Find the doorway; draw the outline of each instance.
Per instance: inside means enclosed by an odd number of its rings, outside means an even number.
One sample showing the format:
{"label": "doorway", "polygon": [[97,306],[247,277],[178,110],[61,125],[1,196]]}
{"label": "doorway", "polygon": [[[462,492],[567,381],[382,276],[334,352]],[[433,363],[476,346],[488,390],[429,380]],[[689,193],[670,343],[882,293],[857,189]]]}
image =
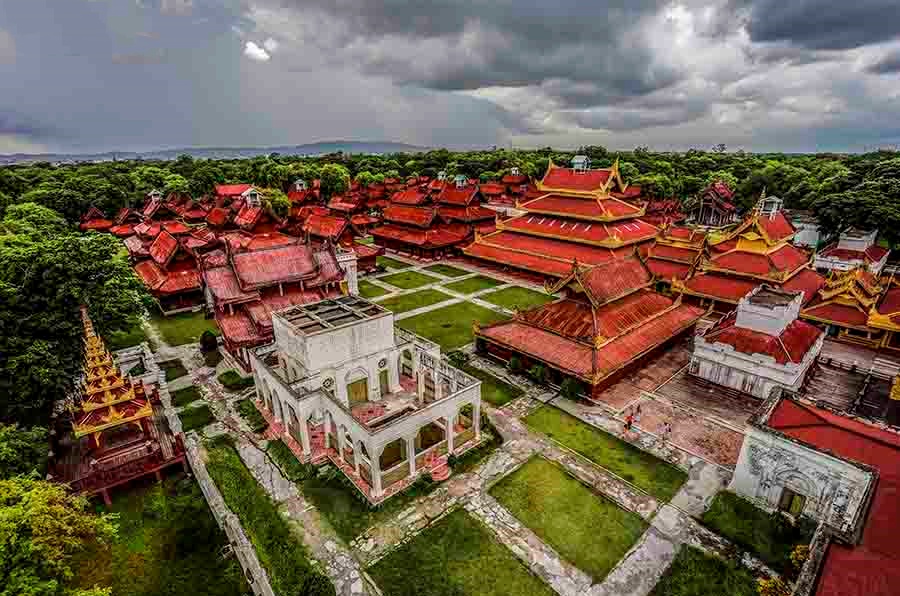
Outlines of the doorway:
{"label": "doorway", "polygon": [[381,370],[379,373],[379,377],[380,395],[383,397],[389,393],[388,370]]}
{"label": "doorway", "polygon": [[368,401],[368,394],[367,379],[363,378],[351,383],[347,385],[347,389],[350,407]]}

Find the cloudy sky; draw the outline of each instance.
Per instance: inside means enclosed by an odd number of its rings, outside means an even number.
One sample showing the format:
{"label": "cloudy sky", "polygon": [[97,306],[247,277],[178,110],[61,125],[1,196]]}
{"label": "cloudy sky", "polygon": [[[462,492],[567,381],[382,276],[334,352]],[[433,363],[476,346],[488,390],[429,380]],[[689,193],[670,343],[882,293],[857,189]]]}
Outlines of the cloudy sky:
{"label": "cloudy sky", "polygon": [[128,150],[192,146],[258,146],[340,139],[401,141],[429,146],[480,147],[495,145],[572,147],[591,142],[618,149],[646,145],[660,149],[706,148],[724,142],[730,149],[804,151],[855,151],[900,144],[900,17],[897,0],[349,0],[0,0],[0,152]]}

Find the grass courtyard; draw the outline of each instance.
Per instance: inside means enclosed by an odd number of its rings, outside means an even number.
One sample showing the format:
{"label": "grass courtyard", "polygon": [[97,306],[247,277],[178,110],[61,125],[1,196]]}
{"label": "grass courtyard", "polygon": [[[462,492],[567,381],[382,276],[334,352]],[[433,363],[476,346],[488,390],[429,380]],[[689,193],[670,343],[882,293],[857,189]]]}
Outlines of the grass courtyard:
{"label": "grass courtyard", "polygon": [[448,277],[458,277],[469,274],[469,271],[441,263],[439,263],[423,268],[427,271]]}
{"label": "grass courtyard", "polygon": [[452,350],[463,346],[473,341],[472,330],[473,321],[483,325],[507,319],[507,317],[495,311],[467,302],[461,302],[397,321],[397,324],[403,328],[438,343],[445,350]]}
{"label": "grass courtyard", "polygon": [[498,286],[505,283],[495,279],[481,275],[476,276],[455,282],[444,284],[444,286],[450,290],[463,294],[470,294]]}
{"label": "grass courtyard", "polygon": [[484,400],[496,407],[501,407],[516,398],[524,394],[523,390],[515,386],[505,382],[489,373],[470,365],[466,364],[461,367],[463,371],[476,378],[482,382],[481,389],[481,395]]}
{"label": "grass courtyard", "polygon": [[176,407],[183,407],[193,402],[201,399],[202,396],[197,386],[192,385],[170,393],[171,395],[172,404]]}
{"label": "grass courtyard", "polygon": [[158,313],[153,315],[152,322],[166,343],[172,346],[198,342],[201,334],[208,329],[217,335],[221,334],[214,319],[207,319],[202,311],[195,313],[181,313],[166,317]]}
{"label": "grass courtyard", "polygon": [[142,320],[139,320],[132,328],[126,331],[121,331],[113,333],[105,338],[109,351],[115,351],[139,345],[143,342],[149,342]]}
{"label": "grass courtyard", "polygon": [[160,367],[165,373],[165,378],[167,382],[171,381],[186,375],[188,372],[181,361],[177,359],[174,359],[158,363]]}
{"label": "grass courtyard", "polygon": [[457,509],[384,557],[367,570],[386,596],[458,596],[469,595],[490,596],[552,596],[556,593],[534,575],[504,546],[498,542],[489,529],[462,509]]}
{"label": "grass courtyard", "polygon": [[790,525],[786,520],[769,514],[748,501],[731,492],[721,490],[714,498],[709,508],[701,518],[701,522],[717,533],[727,538],[739,546],[755,554],[775,570],[783,571],[791,569],[790,553],[797,544],[810,544],[813,528],[804,528]]}
{"label": "grass courtyard", "polygon": [[421,286],[441,281],[437,278],[414,270],[410,270],[392,274],[378,278],[382,282],[386,283],[401,289],[413,289]]}
{"label": "grass courtyard", "polygon": [[391,269],[402,269],[407,268],[413,266],[397,259],[385,256],[378,256],[376,259],[377,265],[385,267]]}
{"label": "grass courtyard", "polygon": [[234,557],[223,559],[219,551],[228,544],[227,537],[219,528],[208,508],[198,485],[189,479],[171,479],[162,484],[150,483],[114,493],[112,507],[97,506],[101,509],[118,514],[118,533],[109,549],[91,549],[85,554],[83,563],[75,565],[77,585],[87,589],[96,584],[111,587],[113,594],[136,596],[156,596],[162,594],[190,594],[209,596],[235,596],[251,593],[243,578],[242,570]]}
{"label": "grass courtyard", "polygon": [[651,592],[649,596],[710,596],[715,595],[744,596],[758,596],[757,582],[750,572],[735,562],[726,561],[718,557],[706,554],[699,549],[685,544],[677,554],[674,560]]}
{"label": "grass courtyard", "polygon": [[389,293],[387,290],[366,280],[359,280],[358,287],[360,295],[364,298],[370,299],[379,297]]}
{"label": "grass courtyard", "polygon": [[561,556],[589,574],[597,582],[601,581],[640,537],[649,525],[637,515],[621,508],[606,498],[595,493],[555,464],[541,457],[534,457],[523,466],[503,479],[490,490],[490,494],[526,526],[557,551]]}
{"label": "grass courtyard", "polygon": [[495,291],[480,295],[479,299],[513,311],[517,308],[522,310],[542,305],[554,300],[553,295],[517,286],[513,286]]}
{"label": "grass courtyard", "polygon": [[207,425],[215,421],[215,418],[207,404],[201,405],[184,409],[178,414],[182,424],[183,431],[186,432],[193,430],[200,430]]}
{"label": "grass courtyard", "polygon": [[659,500],[668,502],[688,477],[686,473],[662,460],[586,423],[552,406],[542,406],[527,416],[525,420],[527,425],[534,430],[542,433],[649,493]]}
{"label": "grass courtyard", "polygon": [[390,297],[377,303],[397,314],[420,308],[452,299],[452,296],[438,290],[429,288],[408,294]]}

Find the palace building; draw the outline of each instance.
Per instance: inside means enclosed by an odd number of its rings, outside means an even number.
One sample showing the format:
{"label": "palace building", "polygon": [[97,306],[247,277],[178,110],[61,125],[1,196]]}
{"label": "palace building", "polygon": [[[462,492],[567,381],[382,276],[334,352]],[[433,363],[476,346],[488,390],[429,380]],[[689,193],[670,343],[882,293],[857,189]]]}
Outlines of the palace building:
{"label": "palace building", "polygon": [[573,264],[568,275],[547,289],[552,293],[562,292],[564,297],[545,305],[516,313],[512,320],[475,328],[476,350],[507,363],[516,357],[524,370],[538,365],[545,367],[551,383],[558,384],[569,378],[579,380],[589,397],[596,398],[606,388],[667,346],[692,333],[696,323],[706,313],[703,309],[652,291],[653,275],[637,255],[633,254],[598,266]]}
{"label": "palace building", "polygon": [[877,277],[863,267],[854,269],[843,271],[835,270],[828,276],[823,287],[819,290],[814,298],[801,312],[802,318],[825,326],[829,335],[841,340],[878,349],[886,332],[869,326],[870,314],[885,289]]}
{"label": "palace building", "polygon": [[584,156],[576,156],[572,168],[558,167],[551,162],[543,179],[536,184],[539,196],[524,202],[518,201],[516,207],[523,215],[497,221],[495,233],[477,234],[475,241],[462,250],[469,257],[520,272],[539,275],[548,280],[556,280],[570,276],[573,260],[585,265],[599,265],[634,253],[636,247],[652,242],[659,230],[641,219],[645,212],[643,207],[618,197],[627,196],[640,197],[640,188],[626,186],[619,173],[617,163],[606,169],[590,169],[590,160]]}
{"label": "palace building", "polygon": [[726,232],[708,235],[706,241],[707,253],[688,278],[684,280],[675,279],[672,283],[672,290],[689,296],[703,304],[710,304],[720,310],[729,310],[753,289],[763,283],[788,291],[802,291],[804,304],[810,302],[825,283],[825,279],[810,267],[810,255],[790,243],[796,230],[780,209],[780,200],[762,201],[741,224]]}
{"label": "palace building", "polygon": [[52,479],[69,485],[73,492],[86,495],[101,495],[106,503],[110,505],[109,489],[148,475],[160,476],[162,470],[173,465],[185,465],[185,450],[180,436],[173,435],[164,417],[156,386],[142,381],[134,381],[119,368],[102,339],[95,331],[87,310],[83,305],[81,314],[84,330],[84,360],[83,375],[79,388],[68,404],[68,411],[71,417],[71,431],[60,440],[50,458],[49,468]]}
{"label": "palace building", "polygon": [[823,346],[824,334],[818,327],[798,319],[803,298],[800,292],[788,292],[764,285],[757,287],[739,302],[736,310],[720,319],[717,323],[694,338],[694,346],[688,373],[702,379],[764,399],[768,398],[776,387],[798,392]]}
{"label": "palace building", "polygon": [[841,234],[837,243],[831,245],[818,252],[815,256],[814,265],[816,269],[824,272],[831,271],[846,271],[860,267],[864,267],[875,275],[880,275],[888,259],[890,253],[889,249],[877,245],[878,230],[864,231],[853,229],[848,229]]}
{"label": "palace building", "polygon": [[393,314],[377,304],[355,296],[344,296],[278,310],[271,315],[274,343],[249,351],[257,396],[257,406],[270,423],[271,435],[281,437],[301,461],[316,464],[332,461],[373,505],[403,490],[424,473],[439,481],[449,476],[448,456],[462,454],[481,442],[481,382],[441,360],[440,346],[395,326]]}

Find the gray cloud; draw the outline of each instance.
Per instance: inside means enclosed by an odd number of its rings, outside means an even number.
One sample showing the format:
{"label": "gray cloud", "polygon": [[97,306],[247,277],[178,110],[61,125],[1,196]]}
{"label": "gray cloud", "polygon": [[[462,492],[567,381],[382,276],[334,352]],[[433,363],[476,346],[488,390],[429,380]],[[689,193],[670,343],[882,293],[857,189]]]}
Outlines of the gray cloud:
{"label": "gray cloud", "polygon": [[749,18],[747,28],[752,40],[758,42],[785,42],[801,47],[814,49],[840,50],[854,48],[900,37],[900,23],[897,0],[860,0],[848,1],[826,0],[743,0],[736,4],[749,5]]}
{"label": "gray cloud", "polygon": [[866,69],[867,72],[874,74],[891,74],[900,73],[900,50],[896,50],[883,56],[875,62],[869,65]]}
{"label": "gray cloud", "polygon": [[15,41],[11,34],[7,30],[0,29],[0,64],[14,64],[16,60],[16,46]]}

